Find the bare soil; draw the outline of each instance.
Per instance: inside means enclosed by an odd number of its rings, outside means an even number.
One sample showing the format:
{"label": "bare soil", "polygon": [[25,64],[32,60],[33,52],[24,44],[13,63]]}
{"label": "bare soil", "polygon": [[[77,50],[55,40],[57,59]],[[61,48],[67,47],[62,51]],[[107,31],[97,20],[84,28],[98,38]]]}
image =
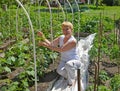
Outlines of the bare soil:
{"label": "bare soil", "polygon": [[[59,76],[56,71],[56,69],[59,63],[59,60],[56,60],[54,63],[50,64],[48,70],[46,72],[45,76],[40,78],[39,77],[40,81],[38,83],[37,90],[40,91],[46,91],[49,87],[53,81],[54,80]],[[30,91],[35,91],[35,89],[33,85],[31,88],[30,86]]]}

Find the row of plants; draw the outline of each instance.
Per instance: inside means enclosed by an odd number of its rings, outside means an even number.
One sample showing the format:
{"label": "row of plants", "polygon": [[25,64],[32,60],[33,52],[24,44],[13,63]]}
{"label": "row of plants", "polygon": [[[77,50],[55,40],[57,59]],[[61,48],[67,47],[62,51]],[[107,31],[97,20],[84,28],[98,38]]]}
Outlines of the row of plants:
{"label": "row of plants", "polygon": [[[109,85],[107,86],[103,85],[105,84],[100,84],[98,87],[98,91],[119,91],[120,87],[119,83],[120,85],[120,74],[115,74],[114,77],[110,78],[107,73],[107,71],[106,73],[103,69],[100,73],[99,78],[100,76],[100,81],[104,83],[107,81],[109,81]],[[94,84],[92,84],[92,85],[88,87],[87,91],[93,91],[94,89]]]}
{"label": "row of plants", "polygon": [[[14,39],[17,41],[11,46],[9,46],[7,50],[2,50],[0,51],[5,53],[5,57],[4,58],[0,58],[0,74],[4,73],[5,72],[9,73],[13,71],[12,68],[16,69],[16,67],[23,67],[24,71],[19,74],[16,78],[15,80],[7,79],[0,79],[1,80],[3,80],[8,84],[0,88],[3,91],[15,91],[16,89],[19,91],[29,91],[29,87],[33,85],[34,85],[34,69],[33,52],[32,33],[29,25],[28,20],[23,11],[20,7],[17,9],[13,8],[12,10],[11,8],[6,11],[5,11],[0,8],[0,14],[1,12],[0,19],[0,34],[1,32],[0,41],[1,46],[7,40]],[[40,31],[44,32],[47,38],[51,40],[61,34],[61,23],[64,21],[62,12],[56,13],[52,13],[52,25],[54,26],[49,25],[51,24],[49,11],[41,12],[39,11],[41,10],[39,6],[37,7],[26,5],[25,7],[29,13],[34,28],[35,34],[37,55],[37,73],[38,77],[44,76],[44,74],[50,63],[52,63],[52,60],[57,58],[58,53],[54,53],[46,48],[40,47],[37,46],[39,39],[37,36],[36,32],[40,30]],[[73,23],[74,27],[74,32],[76,33],[80,32],[89,33],[97,33],[97,34],[94,41],[94,46],[93,46],[91,51],[90,52],[90,56],[91,60],[98,56],[98,46],[99,48],[98,40],[99,32],[98,34],[100,22],[102,19],[102,26],[103,30],[102,33],[103,33],[101,41],[101,53],[108,55],[111,59],[115,59],[119,58],[119,47],[117,44],[113,44],[114,38],[115,36],[113,31],[114,29],[114,23],[115,21],[109,17],[105,17],[101,19],[99,18],[101,17],[91,16],[89,17],[83,13],[80,14],[80,29],[78,32],[78,18],[79,14],[78,12],[74,12],[74,19]],[[119,83],[118,74],[117,78],[116,76],[111,79],[118,79],[118,80],[111,80],[111,89],[115,88],[119,88],[119,87],[120,86],[112,84],[115,82],[117,84]],[[71,21],[72,23],[72,18],[71,20],[72,14],[68,12],[67,16],[67,20]],[[29,42],[25,44],[20,42],[26,38],[30,38]],[[105,81],[108,80],[107,76],[103,74],[101,78],[101,81],[104,75]],[[51,26],[52,28],[52,30],[53,34],[51,34]],[[100,89],[104,89],[103,85]],[[114,87],[117,86],[119,86],[118,87]],[[17,26],[18,28],[15,27]],[[110,90],[105,90],[108,91]]]}
{"label": "row of plants", "polygon": [[[33,45],[31,41],[32,41],[32,34],[30,29],[29,28],[28,20],[23,11],[20,7],[18,10],[14,9],[10,9],[6,11],[2,11],[4,10],[0,9],[1,14],[0,19],[0,26],[1,24],[0,31],[1,35],[0,37],[1,45],[8,40],[14,39],[16,40],[15,44],[14,44],[5,50],[2,50],[0,51],[5,53],[5,57],[4,58],[0,58],[0,74],[7,73],[3,75],[6,75],[12,72],[18,67],[22,67],[24,70],[23,72],[19,73],[15,79],[11,79],[7,78],[0,79],[2,83],[3,82],[7,83],[1,87],[0,86],[0,90],[5,91],[28,91],[30,86],[34,85],[34,80],[35,82],[34,75],[34,70],[33,51]],[[45,48],[40,48],[37,46],[38,40],[36,32],[39,30],[40,30],[40,24],[39,20],[41,20],[42,27],[41,31],[44,31],[45,35],[50,39],[51,34],[48,34],[50,27],[49,23],[50,23],[48,14],[50,13],[43,13],[43,16],[47,17],[46,18],[46,20],[38,16],[39,12],[35,12],[36,8],[32,7],[31,6],[30,16],[35,30],[35,34],[37,55],[37,77],[39,82],[39,77],[45,76],[44,75],[44,74],[50,63],[52,63],[52,59],[56,58],[57,57],[57,53],[54,53]],[[30,39],[30,40],[28,43],[24,44],[20,41],[24,40],[26,37]],[[18,15],[17,14],[18,19],[16,21],[16,10]],[[16,31],[16,28],[16,24],[18,24],[18,27]],[[56,22],[57,24],[57,21],[53,21]],[[26,8],[30,9],[27,7],[26,7]],[[59,35],[59,32],[58,33]]]}

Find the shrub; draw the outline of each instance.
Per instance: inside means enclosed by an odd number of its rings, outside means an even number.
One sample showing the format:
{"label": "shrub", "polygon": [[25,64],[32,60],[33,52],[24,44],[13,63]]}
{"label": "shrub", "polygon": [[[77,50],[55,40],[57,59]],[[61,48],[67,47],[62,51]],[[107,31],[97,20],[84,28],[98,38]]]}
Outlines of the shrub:
{"label": "shrub", "polygon": [[120,6],[120,0],[114,0],[114,5]]}
{"label": "shrub", "polygon": [[114,4],[113,1],[114,0],[103,0],[102,3],[108,6],[112,6]]}
{"label": "shrub", "polygon": [[120,4],[120,0],[102,0],[102,3],[108,6],[119,6]]}

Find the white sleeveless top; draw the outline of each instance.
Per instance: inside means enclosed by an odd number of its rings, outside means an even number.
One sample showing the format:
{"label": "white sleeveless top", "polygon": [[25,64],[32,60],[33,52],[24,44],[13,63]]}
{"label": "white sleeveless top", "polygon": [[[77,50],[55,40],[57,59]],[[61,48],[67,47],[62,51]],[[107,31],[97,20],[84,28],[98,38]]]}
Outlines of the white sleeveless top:
{"label": "white sleeveless top", "polygon": [[[61,52],[61,60],[66,62],[74,59],[75,60],[79,60],[79,57],[77,53],[77,48],[75,47],[67,51],[63,52]],[[63,35],[61,35],[59,41],[59,45],[60,47],[65,43],[63,41],[65,36]],[[75,40],[75,41],[77,40],[73,37],[75,36],[71,36],[67,42],[69,42]]]}

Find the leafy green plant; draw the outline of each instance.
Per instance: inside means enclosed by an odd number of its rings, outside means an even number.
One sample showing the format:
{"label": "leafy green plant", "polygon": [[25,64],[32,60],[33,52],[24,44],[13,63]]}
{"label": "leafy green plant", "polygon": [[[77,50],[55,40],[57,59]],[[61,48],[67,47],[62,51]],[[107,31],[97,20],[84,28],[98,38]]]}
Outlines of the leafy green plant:
{"label": "leafy green plant", "polygon": [[[111,90],[105,86],[101,85],[99,86],[98,87],[98,91],[113,91]],[[88,87],[86,91],[94,91],[94,86],[92,85]]]}
{"label": "leafy green plant", "polygon": [[109,78],[107,72],[103,70],[101,70],[99,75],[100,81],[104,83],[105,82],[108,80],[109,80]]}
{"label": "leafy green plant", "polygon": [[117,74],[111,79],[110,84],[112,91],[119,91],[120,87],[120,74]]}
{"label": "leafy green plant", "polygon": [[112,31],[113,28],[114,30],[114,22],[111,18],[107,17],[104,17],[103,22],[103,28],[104,32],[108,32]]}
{"label": "leafy green plant", "polygon": [[7,73],[11,72],[11,69],[6,65],[5,65],[7,60],[4,58],[0,58],[0,74],[4,72],[9,72]]}
{"label": "leafy green plant", "polygon": [[98,91],[113,91],[111,90],[105,86],[101,86],[103,85],[99,86]]}
{"label": "leafy green plant", "polygon": [[29,47],[26,45],[20,42],[20,43],[17,44],[17,42],[13,47],[9,48],[9,49],[6,53],[6,59],[7,59],[6,63],[10,65],[12,65],[19,66],[24,65],[25,61],[25,60],[29,59],[30,56],[29,51]]}
{"label": "leafy green plant", "polygon": [[114,44],[112,48],[110,50],[110,58],[112,59],[116,59],[120,57],[120,53],[119,46],[120,45]]}

